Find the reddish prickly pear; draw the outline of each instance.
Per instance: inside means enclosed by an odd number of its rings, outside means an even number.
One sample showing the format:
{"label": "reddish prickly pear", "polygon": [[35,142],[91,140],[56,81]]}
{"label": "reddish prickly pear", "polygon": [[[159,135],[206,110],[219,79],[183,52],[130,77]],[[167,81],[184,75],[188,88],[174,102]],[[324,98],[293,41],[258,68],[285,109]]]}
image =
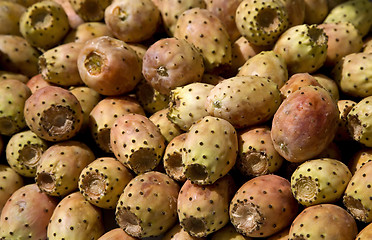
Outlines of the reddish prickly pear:
{"label": "reddish prickly pear", "polygon": [[135,238],[127,234],[123,229],[119,228],[115,228],[107,232],[98,239],[99,240],[138,240],[138,238]]}
{"label": "reddish prickly pear", "polygon": [[0,176],[1,180],[0,187],[0,215],[1,213],[3,208],[10,196],[17,190],[22,187],[24,182],[22,177],[14,170],[10,167],[6,165],[1,164],[0,167]]}
{"label": "reddish prickly pear", "polygon": [[44,80],[41,74],[38,74],[34,76],[28,81],[27,81],[26,85],[30,88],[31,92],[33,93],[42,88],[47,86],[51,86],[54,85]]}

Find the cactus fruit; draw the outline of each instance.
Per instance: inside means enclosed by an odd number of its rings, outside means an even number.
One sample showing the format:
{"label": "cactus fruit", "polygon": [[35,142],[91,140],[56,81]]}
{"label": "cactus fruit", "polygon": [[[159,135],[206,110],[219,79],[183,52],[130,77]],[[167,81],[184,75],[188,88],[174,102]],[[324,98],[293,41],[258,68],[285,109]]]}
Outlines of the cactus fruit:
{"label": "cactus fruit", "polygon": [[79,192],[74,192],[63,198],[59,203],[52,215],[50,219],[47,231],[48,240],[73,239],[85,239],[96,240],[105,233],[102,218],[102,214],[100,209],[92,205],[87,201],[84,198]]}
{"label": "cactus fruit", "polygon": [[113,1],[105,10],[104,20],[108,27],[111,31],[115,37],[125,42],[140,42],[149,39],[156,31],[160,23],[161,18],[159,9],[155,5],[151,0],[139,0],[135,1],[127,0],[122,0],[120,1]]}
{"label": "cactus fruit", "polygon": [[333,141],[318,155],[313,159],[324,158],[329,158],[341,161],[343,160],[343,158],[340,147],[338,145],[335,141]]}
{"label": "cactus fruit", "polygon": [[141,238],[153,236],[158,236],[169,230],[177,221],[177,200],[179,191],[179,187],[177,183],[165,174],[154,171],[150,171],[133,178],[127,185],[121,195],[116,208],[116,223],[131,236]]}
{"label": "cactus fruit", "polygon": [[188,180],[184,183],[180,190],[177,202],[178,219],[182,228],[192,236],[197,237],[205,237],[217,231],[225,226],[229,221],[229,212],[228,214],[229,203],[234,193],[234,183],[233,179],[230,175],[226,175],[212,184],[202,186],[195,184]]}
{"label": "cactus fruit", "polygon": [[77,98],[69,91],[60,87],[52,86],[48,86],[38,90],[29,97],[26,101],[24,109],[24,115],[27,126],[37,135],[41,138],[46,140],[55,142],[60,141],[67,140],[75,136],[79,131],[83,122],[83,115],[81,106]]}
{"label": "cactus fruit", "polygon": [[194,8],[185,11],[179,16],[174,34],[175,38],[184,39],[190,43],[194,44],[196,48],[200,51],[204,59],[204,64],[206,72],[219,72],[231,64],[232,55],[231,48],[231,42],[229,36],[225,27],[220,20],[211,12],[205,9],[198,8]]}
{"label": "cactus fruit", "polygon": [[342,196],[352,176],[351,172],[345,164],[338,160],[327,158],[315,159],[307,161],[299,165],[291,177],[291,187],[293,195],[299,203],[305,206],[310,206],[318,204],[333,203],[339,200]]}
{"label": "cactus fruit", "polygon": [[354,175],[356,171],[362,167],[367,163],[372,161],[372,148],[363,148],[354,153],[348,163],[348,166],[352,174]]}
{"label": "cactus fruit", "polygon": [[126,114],[133,113],[144,115],[146,114],[135,98],[128,96],[116,96],[114,97],[107,97],[98,102],[90,112],[89,115],[89,129],[92,136],[95,142],[99,148],[108,153],[112,152],[111,151],[110,138],[110,131],[113,124],[116,119]]}
{"label": "cactus fruit", "polygon": [[163,153],[165,149],[165,140],[157,126],[145,116],[133,113],[135,114],[127,114],[117,118],[113,124],[110,133],[110,143],[112,151],[118,160],[124,164],[124,165],[138,174],[153,170],[160,162],[163,156]]}
{"label": "cactus fruit", "polygon": [[18,239],[25,239],[38,240],[47,238],[47,227],[51,216],[57,205],[57,200],[40,191],[36,184],[30,184],[22,187],[13,193],[6,203],[0,217],[0,238],[5,240]]}
{"label": "cactus fruit", "polygon": [[184,182],[186,179],[186,177],[184,173],[184,167],[182,159],[182,153],[183,145],[187,135],[187,133],[184,133],[177,136],[170,141],[166,147],[164,154],[163,161],[164,168],[168,176],[169,176],[173,179],[180,182]]}
{"label": "cactus fruit", "polygon": [[106,24],[102,22],[85,22],[76,27],[76,29],[71,30],[66,36],[64,40],[64,43],[73,42],[79,42],[84,43],[88,40],[99,37],[104,36],[114,37],[113,36],[111,32],[108,28]]}
{"label": "cactus fruit", "polygon": [[133,177],[132,173],[121,163],[114,158],[108,157],[103,157],[95,160],[86,166],[82,171],[79,177],[79,189],[84,198],[94,205],[101,208],[110,209],[114,209],[116,206],[119,198],[125,187],[128,183]]}
{"label": "cactus fruit", "polygon": [[347,116],[348,114],[351,110],[357,103],[351,100],[338,100],[337,103],[340,114],[339,117],[338,125],[339,125],[335,136],[335,140],[340,141],[342,141],[351,140],[352,138],[349,132],[348,127]]}
{"label": "cactus fruit", "polygon": [[274,116],[271,129],[271,135],[275,149],[287,160],[291,162],[302,162],[312,158],[319,154],[332,142],[338,127],[339,111],[336,103],[328,92],[324,89],[320,87],[306,86],[291,94],[284,100]]}
{"label": "cactus fruit", "polygon": [[6,71],[4,71],[0,70],[0,81],[10,79],[18,80],[26,84],[27,84],[30,79],[26,76],[22,74]]}
{"label": "cactus fruit", "polygon": [[279,170],[282,165],[284,159],[279,154],[275,149],[272,142],[271,137],[271,132],[269,127],[263,126],[259,126],[257,127],[252,127],[244,130],[238,133],[239,147],[239,156],[236,162],[235,168],[239,170],[239,172],[245,176],[258,176],[266,174],[270,174],[275,172]]}
{"label": "cactus fruit", "polygon": [[304,23],[307,24],[321,24],[326,17],[329,11],[328,4],[328,0],[304,0],[305,10],[305,14]]}
{"label": "cactus fruit", "polygon": [[8,79],[10,80],[6,80],[0,81],[0,134],[10,136],[20,131],[27,126],[24,117],[23,109],[27,100],[31,95],[31,90],[23,83],[17,80]]}
{"label": "cactus fruit", "polygon": [[39,58],[39,70],[44,80],[56,85],[65,87],[78,85],[82,85],[84,84],[80,76],[77,65],[77,60],[80,50],[83,46],[83,44],[74,42],[72,43],[63,44],[48,50],[43,53]]}
{"label": "cactus fruit", "polygon": [[372,238],[372,223],[369,224],[362,229],[360,231],[356,237],[355,240],[367,240]]}
{"label": "cactus fruit", "polygon": [[269,240],[288,240],[289,238],[289,233],[290,227],[288,227],[284,229],[278,233],[277,233],[273,235],[266,239]]}
{"label": "cactus fruit", "polygon": [[35,3],[42,1],[40,0],[7,0],[5,1],[14,2],[20,4],[25,7],[29,7]]}
{"label": "cactus fruit", "polygon": [[204,83],[210,84],[215,86],[216,85],[220,82],[225,79],[224,77],[214,74],[208,73],[204,73],[201,82]]}
{"label": "cactus fruit", "polygon": [[288,79],[288,73],[285,61],[281,56],[272,51],[262,51],[246,61],[243,66],[239,69],[237,76],[245,76],[254,75],[268,78],[270,80],[278,85],[278,89],[282,87]]}
{"label": "cactus fruit", "polygon": [[292,27],[294,26],[303,24],[305,19],[305,1],[303,0],[281,0],[281,1],[285,8],[287,13],[288,21],[288,27]]}
{"label": "cactus fruit", "polygon": [[327,55],[327,46],[328,38],[323,29],[320,28],[316,25],[309,25],[303,24],[301,25],[294,26],[288,29],[279,37],[274,46],[273,51],[282,56],[287,64],[289,75],[302,72],[306,72],[310,73],[314,72],[324,65]]}
{"label": "cactus fruit", "polygon": [[153,88],[147,81],[143,79],[137,85],[135,89],[135,94],[138,101],[145,111],[150,114],[154,114],[156,112],[168,107],[169,101],[169,96],[162,94]]}
{"label": "cactus fruit", "polygon": [[141,68],[140,61],[136,53],[123,41],[107,36],[102,36],[87,41],[84,46],[80,51],[77,62],[79,72],[83,82],[89,87],[95,90],[102,95],[119,95],[127,93],[133,90],[141,78]]}
{"label": "cactus fruit", "polygon": [[161,133],[164,137],[167,142],[169,142],[175,137],[179,135],[184,132],[178,127],[178,126],[171,121],[169,120],[167,116],[169,112],[169,108],[166,108],[156,112],[148,118],[159,128],[159,129]]}
{"label": "cactus fruit", "polygon": [[98,21],[96,22],[103,20],[104,16],[105,9],[111,4],[112,0],[69,0],[71,6],[76,13],[86,22],[93,22]]}
{"label": "cactus fruit", "polygon": [[41,190],[49,195],[63,197],[78,189],[78,184],[79,176],[85,166],[86,166],[96,159],[91,149],[84,143],[71,140],[55,144],[48,148],[41,157],[39,167],[38,165],[35,180]]}
{"label": "cactus fruit", "polygon": [[14,170],[10,167],[6,165],[0,164],[0,176],[1,180],[0,187],[0,216],[4,206],[11,195],[17,190],[23,186],[24,182],[23,178]]}
{"label": "cactus fruit", "polygon": [[280,92],[277,84],[264,77],[250,75],[252,76],[239,76],[226,79],[215,86],[209,93],[205,105],[207,111],[210,115],[228,120],[235,128],[242,128],[263,123],[271,119],[281,102]]}
{"label": "cactus fruit", "polygon": [[296,73],[291,76],[285,84],[285,85],[280,88],[281,95],[283,98],[287,98],[289,94],[290,94],[298,90],[301,90],[302,87],[309,86],[316,86],[321,87],[320,83],[312,76],[310,74],[306,73]]}
{"label": "cactus fruit", "polygon": [[180,224],[175,224],[175,226],[174,226],[167,232],[166,233],[162,239],[163,240],[206,240],[206,238],[202,238],[194,237],[189,234],[182,228]]}
{"label": "cactus fruit", "polygon": [[20,31],[22,35],[32,46],[45,50],[49,49],[55,46],[60,43],[68,32],[70,28],[68,18],[64,10],[61,5],[54,1],[49,0],[45,0],[36,3],[31,6],[27,8],[26,12],[21,16],[19,25]]}
{"label": "cactus fruit", "polygon": [[258,0],[254,1],[248,0],[243,0],[239,5],[236,11],[236,24],[240,33],[247,39],[254,44],[260,46],[268,46],[274,44],[278,38],[288,27],[288,18],[287,11],[282,2],[278,0]]}
{"label": "cactus fruit", "polygon": [[36,92],[37,90],[42,88],[46,86],[50,86],[54,85],[44,80],[41,74],[36,74],[38,75],[33,76],[26,84],[30,89],[32,93]]}
{"label": "cactus fruit", "polygon": [[372,53],[372,36],[365,38],[363,46],[363,52],[366,53]]}
{"label": "cactus fruit", "polygon": [[231,224],[227,224],[222,228],[211,235],[211,240],[252,240],[252,238],[249,238],[244,236],[236,231],[235,227]]}
{"label": "cactus fruit", "polygon": [[317,205],[311,206],[305,209],[296,217],[291,226],[288,240],[292,240],[305,239],[309,240],[326,239],[351,240],[354,240],[358,232],[357,226],[355,221],[351,215],[344,209],[339,206],[331,204],[319,204]]}
{"label": "cactus fruit", "polygon": [[61,6],[64,10],[67,16],[69,24],[71,28],[69,29],[75,29],[85,21],[76,13],[71,4],[68,0],[53,0],[56,2],[61,5]]}
{"label": "cactus fruit", "polygon": [[44,140],[38,137],[36,134],[29,130],[27,130],[13,135],[9,140],[6,147],[6,158],[8,163],[12,169],[22,176],[29,177],[35,177],[36,173],[37,167],[40,163],[41,155],[45,152],[48,147],[48,143]]}
{"label": "cactus fruit", "polygon": [[190,128],[192,124],[208,114],[205,108],[205,102],[209,93],[214,86],[210,84],[202,83],[196,82],[198,83],[191,83],[181,87],[178,87],[171,91],[169,99],[169,111],[167,115],[170,121],[174,123],[182,130],[186,131]]}
{"label": "cactus fruit", "polygon": [[2,24],[2,26],[0,30],[0,34],[3,35],[16,35],[21,36],[21,34],[19,30],[19,20],[21,16],[26,10],[26,8],[20,4],[19,4],[15,2],[5,1],[1,1],[0,4],[0,20]]}
{"label": "cactus fruit", "polygon": [[317,80],[319,84],[331,94],[333,99],[337,101],[340,99],[340,92],[337,84],[334,79],[331,78],[325,75],[320,73],[312,74],[312,76]]}
{"label": "cactus fruit", "polygon": [[127,234],[123,229],[119,228],[115,228],[107,232],[98,239],[99,240],[138,240],[138,238],[135,238]]}
{"label": "cactus fruit", "polygon": [[371,104],[372,100],[372,96],[364,98],[355,105],[350,111],[347,115],[347,126],[350,133],[353,139],[363,144],[368,147],[372,147],[372,124],[370,115],[372,114],[372,106]]}
{"label": "cactus fruit", "polygon": [[183,39],[171,38],[163,38],[152,44],[147,50],[143,58],[142,72],[144,77],[156,90],[165,95],[169,95],[170,91],[178,87],[186,85],[195,82],[200,82],[204,72],[204,67],[203,58],[199,51],[194,46]]}
{"label": "cactus fruit", "polygon": [[297,214],[298,208],[298,204],[292,194],[289,181],[277,175],[264,175],[253,178],[242,185],[236,193],[230,204],[230,218],[237,231],[248,237],[267,237],[276,233],[289,226]]}

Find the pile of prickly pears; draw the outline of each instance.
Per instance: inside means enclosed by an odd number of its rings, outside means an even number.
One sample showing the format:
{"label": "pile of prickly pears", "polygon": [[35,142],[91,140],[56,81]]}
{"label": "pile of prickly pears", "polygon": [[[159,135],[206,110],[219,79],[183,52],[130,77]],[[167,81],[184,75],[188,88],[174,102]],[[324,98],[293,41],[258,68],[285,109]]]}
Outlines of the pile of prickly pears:
{"label": "pile of prickly pears", "polygon": [[372,0],[0,0],[0,240],[134,240],[138,239],[157,240],[372,240]]}

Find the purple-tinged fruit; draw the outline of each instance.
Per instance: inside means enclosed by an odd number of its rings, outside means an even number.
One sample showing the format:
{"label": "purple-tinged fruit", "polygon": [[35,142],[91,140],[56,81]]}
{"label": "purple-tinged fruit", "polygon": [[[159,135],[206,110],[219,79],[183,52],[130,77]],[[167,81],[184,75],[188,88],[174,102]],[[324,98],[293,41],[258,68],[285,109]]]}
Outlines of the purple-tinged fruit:
{"label": "purple-tinged fruit", "polygon": [[10,196],[17,190],[23,186],[24,182],[22,177],[14,170],[10,167],[6,165],[1,164],[0,167],[0,176],[1,180],[0,187],[0,215],[1,213],[3,208]]}
{"label": "purple-tinged fruit", "polygon": [[51,86],[54,85],[44,80],[41,74],[38,74],[29,79],[26,84],[30,89],[32,93],[36,92],[37,90],[47,86]]}
{"label": "purple-tinged fruit", "polygon": [[307,73],[297,73],[292,75],[284,85],[280,89],[281,95],[283,99],[287,98],[290,94],[301,89],[302,88],[306,86],[315,86],[322,87],[319,83],[314,77]]}

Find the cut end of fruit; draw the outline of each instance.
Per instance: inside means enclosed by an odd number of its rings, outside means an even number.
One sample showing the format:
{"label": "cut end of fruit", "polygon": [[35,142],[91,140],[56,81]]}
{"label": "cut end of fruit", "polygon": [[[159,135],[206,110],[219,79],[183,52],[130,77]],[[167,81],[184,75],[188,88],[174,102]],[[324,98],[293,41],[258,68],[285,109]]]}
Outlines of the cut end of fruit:
{"label": "cut end of fruit", "polygon": [[367,222],[366,221],[368,217],[368,211],[362,204],[360,199],[355,199],[354,197],[345,195],[343,202],[345,206],[351,214],[355,218],[360,221],[365,222]]}
{"label": "cut end of fruit", "polygon": [[325,35],[323,30],[314,26],[315,27],[310,27],[308,31],[309,36],[313,42],[317,45],[326,45],[328,41],[327,38],[327,36]]}
{"label": "cut end of fruit", "polygon": [[132,236],[137,237],[141,237],[142,233],[142,228],[140,225],[140,221],[136,215],[128,210],[124,208],[120,208],[116,213],[116,220],[118,225],[126,232]]}
{"label": "cut end of fruit", "polygon": [[42,147],[41,149],[39,145],[31,144],[33,145],[26,145],[20,150],[19,154],[20,158],[20,162],[22,162],[22,164],[30,168],[35,168],[39,163],[40,158],[43,152]]}
{"label": "cut end of fruit", "polygon": [[183,165],[182,164],[182,155],[179,153],[173,153],[167,157],[164,163],[164,166],[167,173],[170,176],[174,179],[178,181],[182,181],[185,180],[184,169]]}
{"label": "cut end of fruit", "polygon": [[108,153],[112,152],[111,151],[110,136],[110,132],[111,128],[102,128],[97,134],[97,142],[101,149]]}
{"label": "cut end of fruit", "polygon": [[249,176],[258,176],[263,175],[268,173],[268,166],[269,168],[268,160],[265,154],[264,154],[260,152],[250,152],[241,157],[242,158],[238,161],[240,162],[239,167],[242,173]]}
{"label": "cut end of fruit", "polygon": [[204,182],[206,181],[208,177],[208,173],[205,166],[198,164],[193,164],[186,166],[185,171],[185,173],[184,173],[186,177],[187,178],[193,182]]}
{"label": "cut end of fruit", "polygon": [[159,162],[153,149],[141,148],[132,153],[127,163],[130,168],[137,174],[147,172],[152,170],[157,166]]}
{"label": "cut end of fruit", "polygon": [[305,205],[311,205],[311,204],[317,197],[318,192],[319,194],[319,188],[317,182],[310,177],[304,176],[300,177],[302,178],[297,179],[292,187],[295,198],[302,204]]}
{"label": "cut end of fruit", "polygon": [[359,141],[363,132],[363,128],[361,123],[357,116],[351,115],[349,115],[348,120],[348,124],[347,126],[351,136],[352,136],[354,140]]}
{"label": "cut end of fruit", "polygon": [[273,32],[277,30],[278,29],[281,22],[278,17],[275,9],[267,8],[263,8],[265,9],[260,10],[258,14],[257,15],[257,25],[261,27],[265,32]]}
{"label": "cut end of fruit", "polygon": [[203,221],[202,219],[196,218],[191,216],[188,218],[184,219],[181,223],[181,224],[186,232],[195,237],[204,237],[207,235],[207,231],[208,231],[207,227]]}
{"label": "cut end of fruit", "polygon": [[259,229],[264,222],[264,219],[257,206],[256,206],[252,203],[241,201],[238,202],[240,203],[236,203],[231,210],[231,221],[235,227],[237,229],[241,232],[248,233],[252,233]]}
{"label": "cut end of fruit", "polygon": [[6,135],[9,136],[13,134],[16,130],[17,129],[16,125],[12,119],[5,117],[0,117],[0,134]]}
{"label": "cut end of fruit", "polygon": [[104,58],[99,53],[95,52],[92,52],[88,54],[84,62],[84,65],[90,75],[98,75],[103,71],[103,67],[105,63]]}
{"label": "cut end of fruit", "polygon": [[31,26],[32,26],[37,29],[41,29],[50,28],[53,24],[53,17],[49,11],[48,9],[42,8],[34,8],[34,12],[32,13],[30,17],[31,21]]}
{"label": "cut end of fruit", "polygon": [[48,134],[48,135],[52,137],[55,136],[61,136],[73,130],[75,126],[74,125],[75,120],[73,111],[69,108],[64,106],[52,106],[43,112],[43,117],[41,121],[41,124],[44,128]]}
{"label": "cut end of fruit", "polygon": [[81,187],[85,194],[86,194],[93,199],[97,199],[102,196],[105,193],[106,189],[105,177],[98,173],[90,172],[82,179],[82,183]]}
{"label": "cut end of fruit", "polygon": [[39,188],[45,192],[51,193],[55,191],[56,186],[56,182],[55,178],[51,174],[46,172],[41,172],[43,173],[39,173],[36,178],[37,186],[38,184]]}

